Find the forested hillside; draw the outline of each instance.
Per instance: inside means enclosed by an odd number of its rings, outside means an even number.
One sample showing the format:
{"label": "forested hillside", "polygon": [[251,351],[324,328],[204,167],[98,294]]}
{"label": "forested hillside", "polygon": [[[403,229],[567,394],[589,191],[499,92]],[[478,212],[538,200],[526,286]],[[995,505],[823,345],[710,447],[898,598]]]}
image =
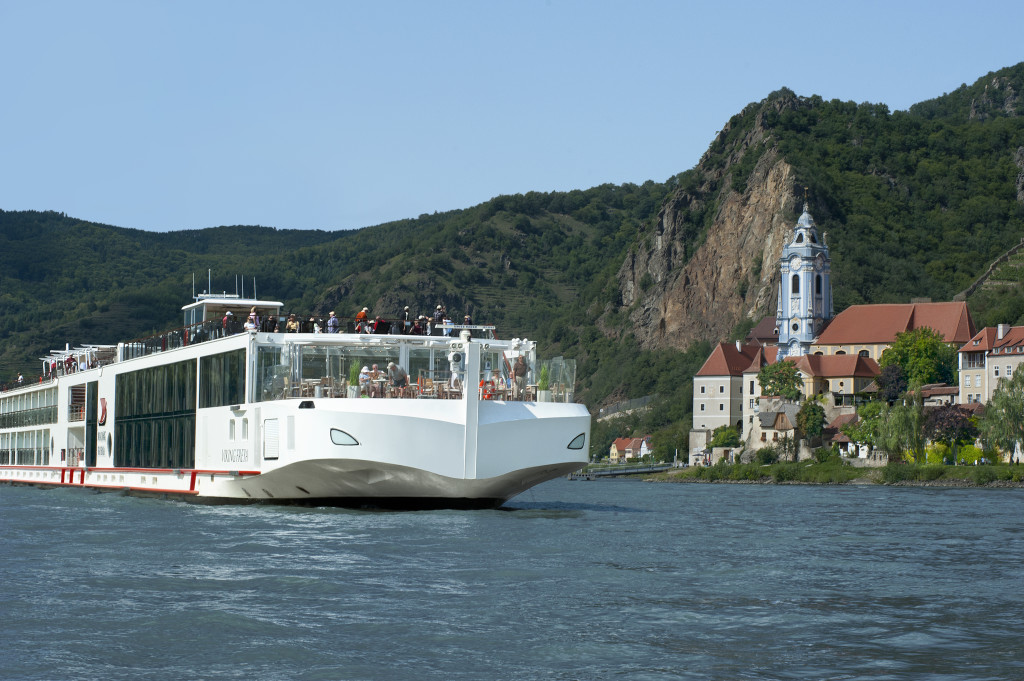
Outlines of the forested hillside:
{"label": "forested hillside", "polygon": [[[806,194],[819,229],[829,232],[837,310],[859,302],[904,302],[916,296],[944,300],[969,287],[997,256],[1024,237],[1024,105],[1023,63],[900,113],[882,105],[803,97],[783,89],[746,108],[727,123],[698,166],[663,182],[498,197],[475,207],[346,232],[307,232],[236,226],[158,234],[94,224],[51,212],[0,212],[0,384],[20,370],[35,376],[38,356],[65,343],[111,343],[178,325],[180,307],[190,300],[193,276],[202,290],[212,269],[213,290],[234,291],[241,275],[247,291],[284,302],[288,312],[323,313],[332,308],[345,318],[363,306],[390,317],[406,305],[426,314],[439,301],[458,314],[471,313],[478,322],[496,324],[503,335],[538,338],[546,356],[561,354],[579,359],[579,396],[593,408],[620,399],[658,393],[652,409],[611,426],[596,426],[595,442],[638,428],[653,433],[662,453],[684,446],[691,405],[691,379],[713,343],[774,312],[776,263],[764,242],[730,267],[728,290],[703,288],[687,275],[697,258],[706,269],[723,262],[739,246],[717,236],[728,227],[743,235],[745,214],[761,210],[751,197],[780,194],[769,230],[789,229]],[[968,300],[978,324],[1024,323],[1018,270],[1002,268],[999,287],[980,287]],[[658,336],[659,312],[690,296],[724,323]]]}

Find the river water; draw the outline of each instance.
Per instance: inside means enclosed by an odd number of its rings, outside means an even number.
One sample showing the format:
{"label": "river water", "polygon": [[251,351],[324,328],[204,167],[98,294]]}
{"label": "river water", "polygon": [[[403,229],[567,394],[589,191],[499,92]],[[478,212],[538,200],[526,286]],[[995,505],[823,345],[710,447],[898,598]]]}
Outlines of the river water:
{"label": "river water", "polygon": [[657,484],[633,480],[555,481],[530,490],[497,511],[378,512],[278,507],[211,507],[96,493],[0,486],[0,679],[259,679],[561,680],[580,679],[1024,679],[1024,524],[1024,490]]}

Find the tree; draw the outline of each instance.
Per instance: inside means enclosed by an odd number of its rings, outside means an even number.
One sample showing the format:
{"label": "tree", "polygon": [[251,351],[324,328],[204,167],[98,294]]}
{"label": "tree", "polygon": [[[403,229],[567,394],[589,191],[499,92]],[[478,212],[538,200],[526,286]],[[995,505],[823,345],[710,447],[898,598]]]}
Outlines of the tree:
{"label": "tree", "polygon": [[908,388],[908,385],[905,374],[902,368],[899,364],[890,364],[884,368],[876,379],[880,389],[879,393],[879,397],[887,403],[892,404],[902,396]]}
{"label": "tree", "polygon": [[710,445],[712,448],[717,447],[736,447],[740,446],[741,442],[738,430],[733,426],[720,426],[713,431],[712,439]]}
{"label": "tree", "polygon": [[959,405],[951,404],[936,408],[929,412],[925,421],[925,431],[930,439],[949,443],[955,463],[957,451],[957,445],[972,442],[978,436],[978,429],[968,413],[963,410]]}
{"label": "tree", "polygon": [[842,425],[840,430],[857,445],[865,445],[873,449],[878,440],[880,427],[882,420],[882,414],[885,409],[885,404],[877,399],[862,405],[857,410],[858,420]]}
{"label": "tree", "polygon": [[792,400],[797,400],[801,394],[801,389],[803,385],[803,380],[799,371],[793,362],[783,360],[766,366],[759,371],[758,376],[762,395],[769,396],[780,396]]}
{"label": "tree", "polygon": [[1024,368],[1018,367],[1011,378],[1000,382],[987,405],[979,426],[984,439],[991,444],[999,447],[1010,455],[1014,452],[1017,443],[1024,441]]}
{"label": "tree", "polygon": [[890,462],[902,460],[904,453],[910,453],[916,462],[922,462],[925,456],[923,423],[923,407],[919,392],[909,392],[903,403],[884,408],[881,414],[877,440],[878,445],[887,452]]}
{"label": "tree", "polygon": [[902,369],[908,383],[913,386],[935,383],[955,384],[957,361],[957,350],[946,342],[941,334],[928,327],[922,327],[911,331],[898,333],[892,345],[883,352],[879,364],[882,369],[892,365],[897,365]]}
{"label": "tree", "polygon": [[825,421],[825,417],[824,408],[817,402],[813,400],[808,400],[802,404],[797,416],[797,428],[809,441],[820,437],[824,429]]}

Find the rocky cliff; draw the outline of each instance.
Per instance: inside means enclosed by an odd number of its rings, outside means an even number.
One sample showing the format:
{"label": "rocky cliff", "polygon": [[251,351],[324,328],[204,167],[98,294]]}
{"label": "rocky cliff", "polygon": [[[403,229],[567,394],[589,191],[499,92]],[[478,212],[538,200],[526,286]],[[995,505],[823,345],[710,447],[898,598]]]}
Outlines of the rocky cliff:
{"label": "rocky cliff", "polygon": [[[651,233],[642,236],[636,250],[628,255],[618,273],[622,307],[628,309],[632,328],[643,348],[685,348],[697,340],[717,341],[723,339],[743,318],[755,322],[776,310],[778,279],[777,261],[798,214],[804,188],[794,188],[794,169],[782,159],[762,123],[765,110],[800,105],[794,96],[760,104],[750,131],[732,140],[732,126],[740,123],[737,117],[720,134],[695,170],[701,181],[697,187],[680,188],[664,206]],[[694,215],[705,215],[704,229],[694,230]],[[743,164],[753,168],[743,177]]]}

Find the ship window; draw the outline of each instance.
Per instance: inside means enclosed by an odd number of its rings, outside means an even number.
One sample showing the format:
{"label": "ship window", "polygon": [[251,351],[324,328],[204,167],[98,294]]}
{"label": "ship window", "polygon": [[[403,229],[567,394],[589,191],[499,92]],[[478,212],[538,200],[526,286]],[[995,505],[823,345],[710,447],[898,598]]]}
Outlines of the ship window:
{"label": "ship window", "polygon": [[339,429],[333,428],[330,431],[331,440],[334,444],[344,446],[352,446],[360,444],[355,438],[348,433]]}
{"label": "ship window", "polygon": [[201,358],[200,373],[200,392],[199,407],[204,408],[245,403],[245,349],[235,350]]}
{"label": "ship window", "polygon": [[118,467],[177,468],[192,468],[194,463],[197,360],[188,360],[117,375],[115,386],[115,438],[118,444],[113,464]]}
{"label": "ship window", "polygon": [[568,445],[568,449],[577,450],[583,449],[585,442],[585,433],[581,433],[573,439]]}

